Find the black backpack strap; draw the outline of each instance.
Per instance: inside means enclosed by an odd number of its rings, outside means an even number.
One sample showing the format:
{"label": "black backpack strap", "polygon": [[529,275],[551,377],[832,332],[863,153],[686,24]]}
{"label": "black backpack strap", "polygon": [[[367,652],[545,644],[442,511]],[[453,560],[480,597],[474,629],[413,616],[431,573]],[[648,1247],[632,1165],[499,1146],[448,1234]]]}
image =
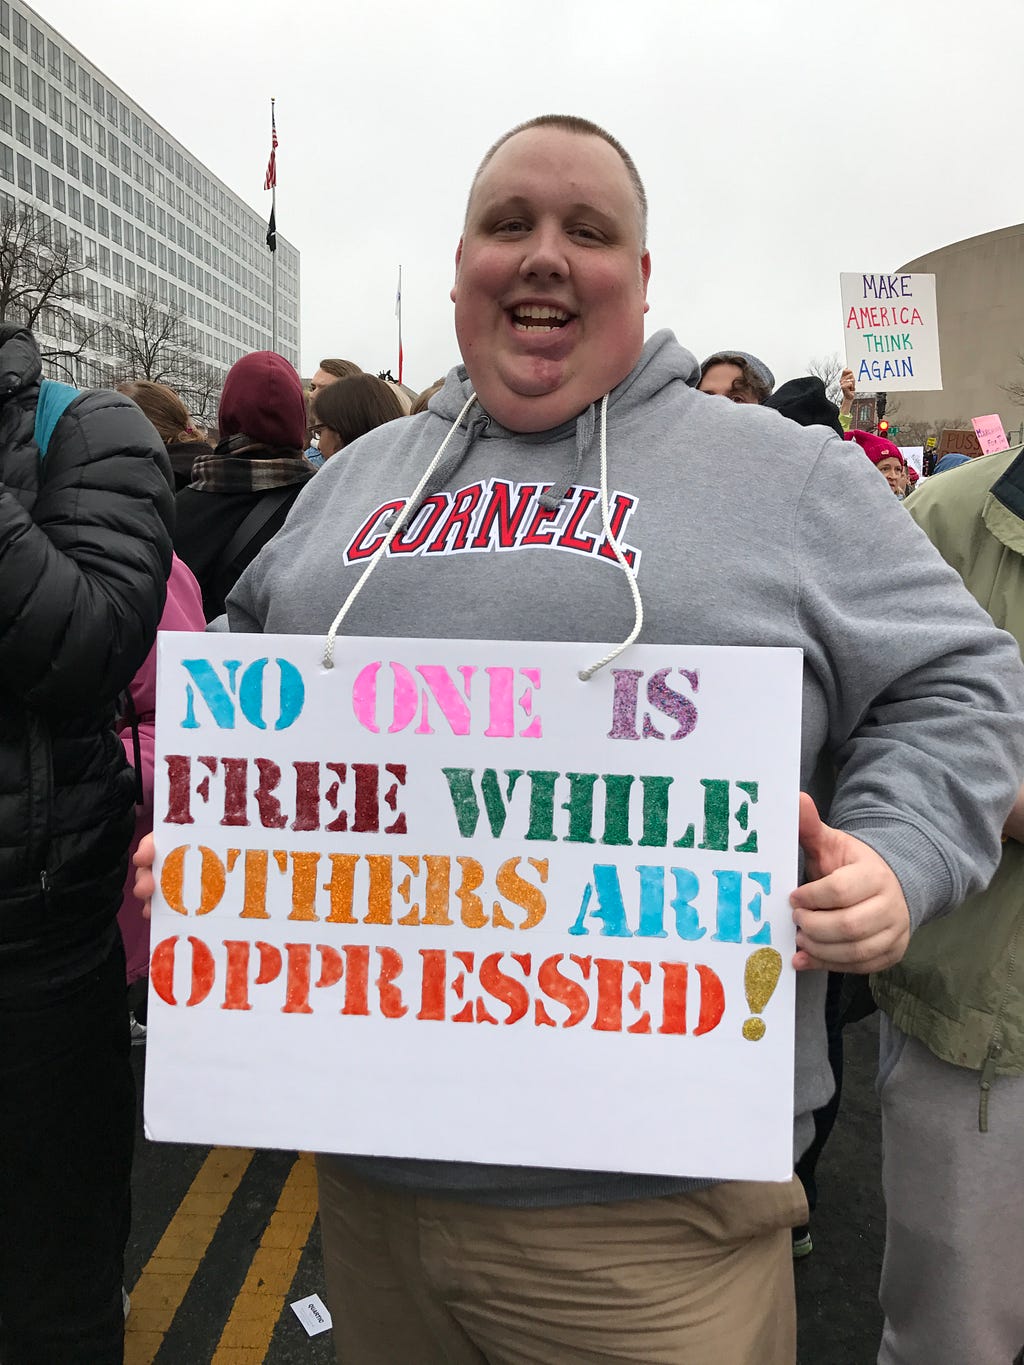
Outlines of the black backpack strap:
{"label": "black backpack strap", "polygon": [[243,520],[226,546],[221,559],[222,568],[230,568],[263,529],[273,516],[297,490],[296,484],[290,484],[265,494]]}

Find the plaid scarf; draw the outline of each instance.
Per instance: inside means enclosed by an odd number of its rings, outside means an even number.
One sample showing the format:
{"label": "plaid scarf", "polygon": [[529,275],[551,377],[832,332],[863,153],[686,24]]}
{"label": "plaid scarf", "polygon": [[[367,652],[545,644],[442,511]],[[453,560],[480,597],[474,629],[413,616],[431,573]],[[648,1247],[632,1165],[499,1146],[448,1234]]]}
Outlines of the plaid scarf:
{"label": "plaid scarf", "polygon": [[240,433],[221,442],[213,453],[198,456],[193,465],[190,487],[198,491],[221,493],[241,493],[260,492],[306,482],[316,471],[299,450],[284,449],[269,450]]}

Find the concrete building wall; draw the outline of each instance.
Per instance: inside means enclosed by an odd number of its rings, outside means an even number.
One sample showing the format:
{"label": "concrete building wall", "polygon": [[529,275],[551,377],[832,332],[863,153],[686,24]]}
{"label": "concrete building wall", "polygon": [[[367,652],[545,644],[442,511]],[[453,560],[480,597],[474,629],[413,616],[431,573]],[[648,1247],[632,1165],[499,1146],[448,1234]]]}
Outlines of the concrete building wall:
{"label": "concrete building wall", "polygon": [[1013,381],[1024,382],[1024,367],[1017,358],[1024,349],[1024,223],[951,244],[901,265],[900,272],[935,273],[943,390],[899,394],[899,422],[920,421],[940,426],[953,420],[998,412],[1008,430],[1016,430],[1024,420],[1024,407],[1014,405],[1000,386]]}

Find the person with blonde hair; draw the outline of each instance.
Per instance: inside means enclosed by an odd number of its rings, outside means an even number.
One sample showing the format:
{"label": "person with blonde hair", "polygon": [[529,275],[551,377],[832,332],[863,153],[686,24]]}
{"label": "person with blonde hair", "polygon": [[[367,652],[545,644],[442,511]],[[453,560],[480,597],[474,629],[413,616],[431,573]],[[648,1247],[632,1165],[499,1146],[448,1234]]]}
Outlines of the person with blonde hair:
{"label": "person with blonde hair", "polygon": [[212,452],[205,431],[192,417],[180,397],[169,386],[148,380],[126,380],[117,386],[117,391],[132,399],[156,429],[167,450],[173,470],[176,492],[188,485],[191,480],[192,465],[197,456]]}

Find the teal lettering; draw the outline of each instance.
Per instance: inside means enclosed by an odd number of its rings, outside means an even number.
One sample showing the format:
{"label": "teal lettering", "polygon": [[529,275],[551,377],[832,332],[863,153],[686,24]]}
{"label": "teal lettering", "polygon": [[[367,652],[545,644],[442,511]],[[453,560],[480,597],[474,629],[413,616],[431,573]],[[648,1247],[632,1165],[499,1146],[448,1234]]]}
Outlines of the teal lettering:
{"label": "teal lettering", "polygon": [[237,691],[236,675],[241,663],[237,660],[226,661],[221,665],[227,674],[227,688],[223,684],[212,663],[206,659],[181,660],[183,667],[193,680],[195,687],[190,683],[186,684],[186,717],[181,723],[181,728],[198,729],[200,724],[195,715],[195,688],[206,704],[214,723],[221,729],[233,729],[235,725],[235,705],[231,695]]}
{"label": "teal lettering", "polygon": [[699,925],[699,913],[693,902],[699,891],[699,881],[696,875],[689,869],[675,867],[671,869],[676,887],[676,893],[671,902],[671,907],[675,913],[676,931],[680,938],[687,941],[697,941],[706,934],[706,928]]}
{"label": "teal lettering", "polygon": [[[588,912],[594,918],[603,921],[601,936],[632,937],[627,921],[616,867],[612,865],[593,865],[593,883],[588,882],[584,888],[580,909],[577,919],[567,932],[573,935],[585,935],[589,932],[584,922]],[[591,900],[596,896],[597,908],[590,910]]]}

